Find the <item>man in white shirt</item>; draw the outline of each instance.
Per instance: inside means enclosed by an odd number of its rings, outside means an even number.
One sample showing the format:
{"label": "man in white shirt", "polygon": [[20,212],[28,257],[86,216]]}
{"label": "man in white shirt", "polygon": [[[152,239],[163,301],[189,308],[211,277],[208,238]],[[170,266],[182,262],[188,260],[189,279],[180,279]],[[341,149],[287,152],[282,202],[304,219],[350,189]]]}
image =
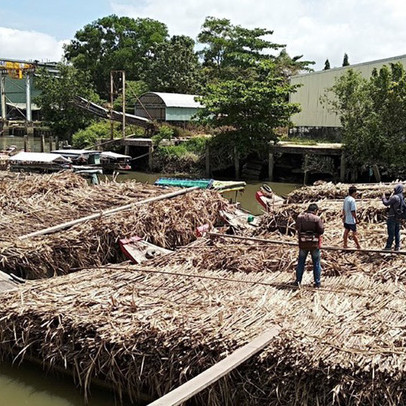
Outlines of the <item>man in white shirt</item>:
{"label": "man in white shirt", "polygon": [[343,244],[343,248],[348,248],[348,237],[350,232],[352,232],[352,237],[356,245],[357,249],[361,248],[359,243],[357,231],[357,227],[356,206],[355,198],[357,191],[356,186],[350,186],[348,196],[344,199],[342,215],[344,225]]}

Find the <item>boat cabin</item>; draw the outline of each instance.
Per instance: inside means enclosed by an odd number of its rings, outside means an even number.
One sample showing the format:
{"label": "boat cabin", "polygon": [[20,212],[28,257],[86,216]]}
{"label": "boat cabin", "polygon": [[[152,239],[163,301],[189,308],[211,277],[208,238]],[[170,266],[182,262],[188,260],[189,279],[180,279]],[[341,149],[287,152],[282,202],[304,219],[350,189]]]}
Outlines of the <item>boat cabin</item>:
{"label": "boat cabin", "polygon": [[110,151],[103,151],[100,155],[100,162],[104,172],[107,173],[111,173],[119,171],[127,171],[131,169],[130,162],[132,156],[120,154]]}
{"label": "boat cabin", "polygon": [[57,154],[61,155],[66,158],[71,159],[72,163],[76,165],[100,165],[100,151],[93,150],[75,149],[60,149],[51,151],[52,154]]}

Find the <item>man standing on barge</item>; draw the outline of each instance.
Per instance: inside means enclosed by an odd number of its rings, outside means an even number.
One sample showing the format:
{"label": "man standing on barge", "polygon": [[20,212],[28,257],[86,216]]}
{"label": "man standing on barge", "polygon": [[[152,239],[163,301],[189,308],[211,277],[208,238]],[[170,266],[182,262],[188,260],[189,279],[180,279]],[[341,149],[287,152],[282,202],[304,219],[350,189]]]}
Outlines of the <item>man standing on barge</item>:
{"label": "man standing on barge", "polygon": [[321,236],[324,232],[324,226],[321,218],[317,215],[318,207],[315,203],[311,203],[306,211],[298,216],[296,222],[296,229],[298,234],[299,250],[298,264],[296,270],[296,278],[295,285],[300,286],[302,282],[303,273],[304,273],[306,259],[309,251],[311,254],[313,265],[314,286],[318,289],[321,285],[321,273],[320,258]]}
{"label": "man standing on barge", "polygon": [[400,227],[401,217],[396,213],[400,210],[404,200],[403,191],[403,184],[398,184],[394,189],[393,194],[387,193],[382,196],[382,201],[385,206],[389,206],[387,221],[387,228],[388,236],[386,244],[384,250],[388,251],[392,249],[393,240],[395,240],[395,251],[400,251]]}
{"label": "man standing on barge", "polygon": [[347,196],[344,200],[342,213],[344,226],[343,243],[343,248],[348,248],[348,237],[351,230],[352,236],[358,250],[361,248],[359,243],[357,229],[356,203],[355,198],[358,189],[354,186],[350,186],[349,191]]}

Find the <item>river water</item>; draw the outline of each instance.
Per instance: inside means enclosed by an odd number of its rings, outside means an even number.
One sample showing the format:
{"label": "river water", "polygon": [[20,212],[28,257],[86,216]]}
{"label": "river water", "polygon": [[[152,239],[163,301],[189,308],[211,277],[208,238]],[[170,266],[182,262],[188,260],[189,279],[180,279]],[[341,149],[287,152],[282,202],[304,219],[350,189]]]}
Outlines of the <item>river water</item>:
{"label": "river water", "polygon": [[[83,395],[74,385],[71,378],[66,376],[58,376],[46,374],[40,367],[26,362],[20,366],[13,366],[8,363],[0,363],[0,406],[85,406]],[[249,182],[242,192],[228,192],[223,195],[228,199],[241,202],[241,206],[255,215],[262,214],[262,207],[255,201],[255,193],[263,182]],[[111,406],[117,404],[114,395],[105,389],[97,387],[92,389],[88,406]],[[118,175],[117,181],[122,182],[134,180],[151,184],[160,177],[168,177],[168,174],[157,174],[134,172]],[[285,195],[299,186],[298,185],[282,183],[268,183],[277,195]],[[19,137],[0,137],[0,150],[12,145],[16,145],[19,149],[23,147],[23,139]],[[29,143],[31,151],[40,152],[39,139],[30,138]],[[124,402],[124,406],[129,406],[131,402]],[[49,150],[49,146],[47,142],[44,149]]]}

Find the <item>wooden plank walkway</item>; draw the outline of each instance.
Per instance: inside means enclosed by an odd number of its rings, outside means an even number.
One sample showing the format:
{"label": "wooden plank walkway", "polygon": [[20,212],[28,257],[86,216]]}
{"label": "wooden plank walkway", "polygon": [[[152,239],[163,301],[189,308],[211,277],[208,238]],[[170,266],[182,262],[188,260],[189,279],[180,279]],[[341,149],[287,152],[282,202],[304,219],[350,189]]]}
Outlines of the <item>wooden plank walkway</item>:
{"label": "wooden plank walkway", "polygon": [[149,404],[149,406],[176,406],[181,404],[227,374],[242,363],[266,347],[280,332],[280,327],[274,326],[244,346],[238,349],[229,356],[224,359],[189,381],[155,401]]}

